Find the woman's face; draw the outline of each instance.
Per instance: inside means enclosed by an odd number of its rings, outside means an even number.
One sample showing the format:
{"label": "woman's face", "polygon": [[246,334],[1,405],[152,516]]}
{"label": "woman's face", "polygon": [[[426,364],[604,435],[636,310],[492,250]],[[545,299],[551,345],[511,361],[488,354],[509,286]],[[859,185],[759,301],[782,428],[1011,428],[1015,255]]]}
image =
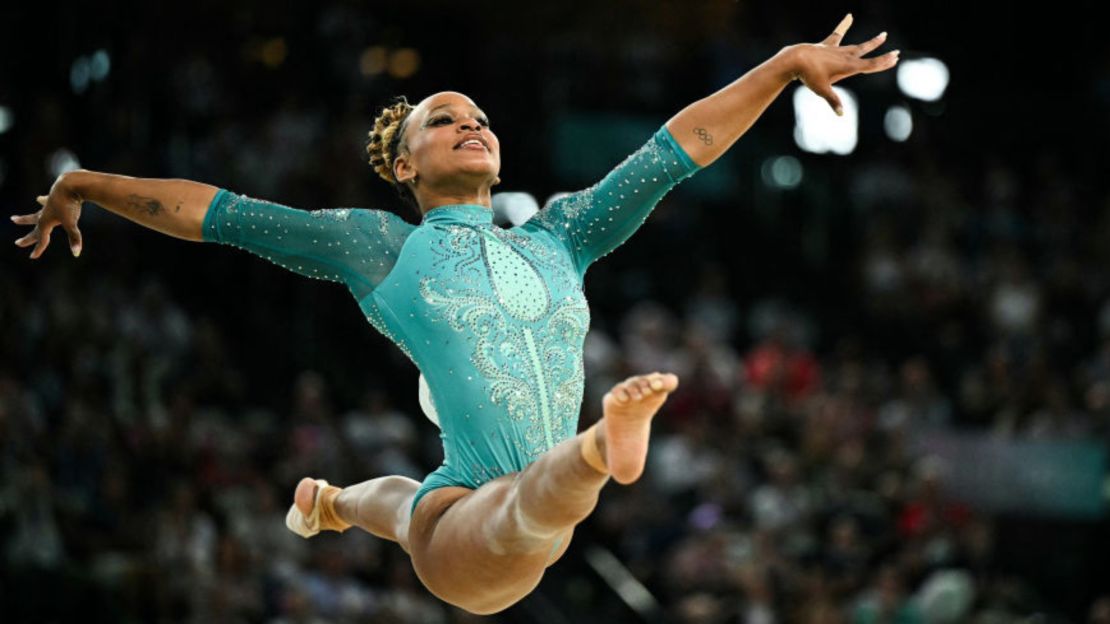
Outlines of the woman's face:
{"label": "woman's face", "polygon": [[499,142],[495,134],[490,130],[488,118],[467,96],[456,92],[446,91],[429,96],[417,105],[407,118],[394,166],[394,174],[399,182],[444,186],[456,184],[472,184],[478,187],[497,184],[500,165]]}

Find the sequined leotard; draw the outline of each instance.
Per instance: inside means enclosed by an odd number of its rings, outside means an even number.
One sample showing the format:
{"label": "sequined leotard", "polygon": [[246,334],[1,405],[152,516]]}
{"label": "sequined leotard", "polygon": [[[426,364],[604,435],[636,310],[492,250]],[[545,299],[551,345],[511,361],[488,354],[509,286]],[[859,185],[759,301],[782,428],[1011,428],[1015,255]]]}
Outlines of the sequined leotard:
{"label": "sequined leotard", "polygon": [[475,488],[496,477],[521,470],[558,443],[576,434],[583,389],[583,342],[591,319],[583,291],[583,276],[589,265],[624,242],[643,222],[653,207],[673,186],[699,169],[664,127],[595,186],[560,198],[521,226],[505,230],[492,224],[492,210],[481,205],[446,205],[427,211],[418,227],[382,210],[350,208],[303,211],[219,189],[203,221],[203,240],[238,246],[302,275],[345,283],[371,324],[398,345],[426,377],[440,425],[445,462],[425,478],[413,502],[413,509],[426,492],[445,485]]}

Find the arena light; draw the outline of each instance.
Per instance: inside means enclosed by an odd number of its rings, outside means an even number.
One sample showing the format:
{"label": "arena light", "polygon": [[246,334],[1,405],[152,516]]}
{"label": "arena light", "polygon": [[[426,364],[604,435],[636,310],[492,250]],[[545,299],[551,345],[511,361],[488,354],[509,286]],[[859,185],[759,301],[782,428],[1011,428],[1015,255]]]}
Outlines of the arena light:
{"label": "arena light", "polygon": [[927,57],[914,60],[902,60],[899,64],[897,70],[897,83],[900,89],[905,95],[921,100],[931,102],[939,100],[943,95],[949,83],[949,71],[946,65],[938,59]]}
{"label": "arena light", "polygon": [[364,76],[372,76],[380,74],[387,68],[387,51],[385,47],[379,46],[372,46],[365,49],[360,56],[359,63],[360,73]]}
{"label": "arena light", "polygon": [[845,89],[833,86],[833,89],[842,103],[844,116],[837,116],[828,102],[806,87],[799,87],[794,91],[793,100],[795,115],[795,125],[794,136],[796,144],[803,150],[813,153],[824,153],[831,152],[841,155],[851,154],[858,142],[858,104],[853,94]]}
{"label": "arena light", "polygon": [[540,209],[535,197],[526,192],[501,192],[493,194],[491,201],[495,224],[502,224],[508,223],[514,226],[520,225],[528,221]]}
{"label": "arena light", "polygon": [[110,56],[106,50],[100,49],[95,52],[90,58],[89,63],[90,79],[97,81],[104,80],[108,75],[110,71]]}
{"label": "arena light", "polygon": [[389,57],[388,66],[388,71],[391,76],[402,79],[410,77],[418,71],[421,63],[421,58],[419,52],[412,48],[400,48],[392,52]]}
{"label": "arena light", "polygon": [[74,153],[65,148],[60,148],[51,154],[47,161],[47,170],[55,178],[66,172],[80,168],[80,164]]}
{"label": "arena light", "polygon": [[890,139],[896,142],[903,142],[907,140],[912,133],[913,127],[913,118],[908,108],[900,105],[891,107],[887,112],[884,118],[884,128],[887,135]]}
{"label": "arena light", "polygon": [[4,133],[11,128],[13,121],[13,117],[9,108],[4,106],[0,106],[0,134]]}
{"label": "arena light", "polygon": [[793,156],[780,156],[766,159],[761,168],[761,176],[763,181],[767,186],[786,190],[793,189],[799,186],[803,177],[803,170],[801,162]]}
{"label": "arena light", "polygon": [[72,63],[70,74],[70,83],[74,93],[81,94],[87,89],[90,78],[90,68],[88,59],[84,56],[80,56]]}

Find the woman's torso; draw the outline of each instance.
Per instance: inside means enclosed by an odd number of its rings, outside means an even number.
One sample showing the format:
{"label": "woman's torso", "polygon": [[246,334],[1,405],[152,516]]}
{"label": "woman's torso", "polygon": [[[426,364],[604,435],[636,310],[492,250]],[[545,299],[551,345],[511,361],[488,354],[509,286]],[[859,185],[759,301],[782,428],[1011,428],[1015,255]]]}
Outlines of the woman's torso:
{"label": "woman's torso", "polygon": [[372,324],[398,344],[426,376],[442,431],[444,466],[458,482],[474,488],[493,478],[524,468],[551,447],[576,433],[583,388],[582,348],[590,319],[580,277],[566,248],[542,228],[526,225],[508,230],[493,225],[491,211],[479,205],[442,206],[429,212],[405,242],[390,273],[371,294],[358,302]]}

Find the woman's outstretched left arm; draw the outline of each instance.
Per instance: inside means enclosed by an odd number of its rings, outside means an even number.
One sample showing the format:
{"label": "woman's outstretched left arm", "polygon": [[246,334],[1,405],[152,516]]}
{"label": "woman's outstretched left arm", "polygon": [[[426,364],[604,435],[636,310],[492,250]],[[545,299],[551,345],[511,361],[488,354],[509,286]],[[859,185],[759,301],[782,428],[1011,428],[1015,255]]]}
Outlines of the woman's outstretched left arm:
{"label": "woman's outstretched left arm", "polygon": [[858,73],[874,73],[892,68],[898,61],[898,50],[871,58],[861,58],[884,43],[886,32],[858,45],[840,46],[840,42],[853,21],[850,13],[823,42],[816,44],[798,44],[785,47],[774,56],[717,92],[687,106],[665,124],[676,141],[696,164],[706,167],[728,150],[755,122],[790,82],[797,79],[827,101],[838,114],[842,114],[841,104],[831,86],[837,82]]}
{"label": "woman's outstretched left arm", "polygon": [[727,87],[686,107],[667,122],[640,148],[619,164],[597,184],[553,201],[525,226],[544,228],[567,248],[581,277],[594,261],[612,251],[628,239],[645,220],[654,206],[671,188],[717,159],[751,126],[791,80],[797,78],[827,100],[835,111],[840,104],[830,85],[844,78],[859,73],[872,73],[893,67],[897,60],[897,52],[870,59],[860,58],[877,47],[886,39],[883,34],[861,45],[840,47],[839,43],[851,20],[850,14],[823,43],[789,46]]}

